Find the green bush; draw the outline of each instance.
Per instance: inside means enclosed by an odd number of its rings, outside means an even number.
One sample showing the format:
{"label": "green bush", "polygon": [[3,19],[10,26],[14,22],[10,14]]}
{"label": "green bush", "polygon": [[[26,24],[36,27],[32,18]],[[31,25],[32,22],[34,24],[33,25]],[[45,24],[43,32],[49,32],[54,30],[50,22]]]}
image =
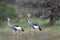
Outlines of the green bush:
{"label": "green bush", "polygon": [[15,8],[11,6],[13,5],[8,5],[4,2],[0,2],[0,20],[3,20],[7,18],[5,17],[14,17],[12,18],[16,17]]}

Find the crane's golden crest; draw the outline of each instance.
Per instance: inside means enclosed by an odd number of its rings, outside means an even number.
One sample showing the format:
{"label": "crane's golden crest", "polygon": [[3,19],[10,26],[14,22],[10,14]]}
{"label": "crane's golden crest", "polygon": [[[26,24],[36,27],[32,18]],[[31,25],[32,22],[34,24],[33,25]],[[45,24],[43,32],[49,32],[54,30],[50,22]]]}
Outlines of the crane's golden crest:
{"label": "crane's golden crest", "polygon": [[32,16],[29,14],[28,14],[27,13],[28,17]]}
{"label": "crane's golden crest", "polygon": [[7,21],[10,21],[10,18],[9,17],[5,19],[9,20]]}
{"label": "crane's golden crest", "polygon": [[5,19],[11,19],[9,17]]}

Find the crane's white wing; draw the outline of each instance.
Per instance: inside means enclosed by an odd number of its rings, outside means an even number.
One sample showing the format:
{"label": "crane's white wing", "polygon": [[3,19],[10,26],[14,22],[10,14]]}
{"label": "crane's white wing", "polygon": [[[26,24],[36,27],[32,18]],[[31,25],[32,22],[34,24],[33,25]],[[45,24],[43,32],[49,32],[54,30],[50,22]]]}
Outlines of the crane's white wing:
{"label": "crane's white wing", "polygon": [[19,27],[14,27],[18,30],[21,30],[23,28]]}
{"label": "crane's white wing", "polygon": [[36,29],[38,29],[40,27],[38,26],[32,26]]}

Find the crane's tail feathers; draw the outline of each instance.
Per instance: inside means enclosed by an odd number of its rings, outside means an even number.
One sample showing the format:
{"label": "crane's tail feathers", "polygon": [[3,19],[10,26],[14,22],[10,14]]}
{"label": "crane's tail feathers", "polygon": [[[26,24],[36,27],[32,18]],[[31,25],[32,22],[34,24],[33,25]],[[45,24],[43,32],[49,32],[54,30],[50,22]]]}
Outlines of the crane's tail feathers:
{"label": "crane's tail feathers", "polygon": [[24,29],[20,30],[24,32]]}
{"label": "crane's tail feathers", "polygon": [[42,31],[42,29],[39,25],[39,30]]}

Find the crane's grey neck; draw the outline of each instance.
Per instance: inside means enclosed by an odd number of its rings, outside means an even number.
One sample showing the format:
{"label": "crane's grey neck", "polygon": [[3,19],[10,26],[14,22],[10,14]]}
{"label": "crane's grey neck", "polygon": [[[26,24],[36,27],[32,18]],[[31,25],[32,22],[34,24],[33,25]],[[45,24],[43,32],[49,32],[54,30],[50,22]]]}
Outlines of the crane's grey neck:
{"label": "crane's grey neck", "polygon": [[30,17],[28,17],[28,21],[30,21]]}
{"label": "crane's grey neck", "polygon": [[9,20],[8,23],[9,27],[11,25]]}

